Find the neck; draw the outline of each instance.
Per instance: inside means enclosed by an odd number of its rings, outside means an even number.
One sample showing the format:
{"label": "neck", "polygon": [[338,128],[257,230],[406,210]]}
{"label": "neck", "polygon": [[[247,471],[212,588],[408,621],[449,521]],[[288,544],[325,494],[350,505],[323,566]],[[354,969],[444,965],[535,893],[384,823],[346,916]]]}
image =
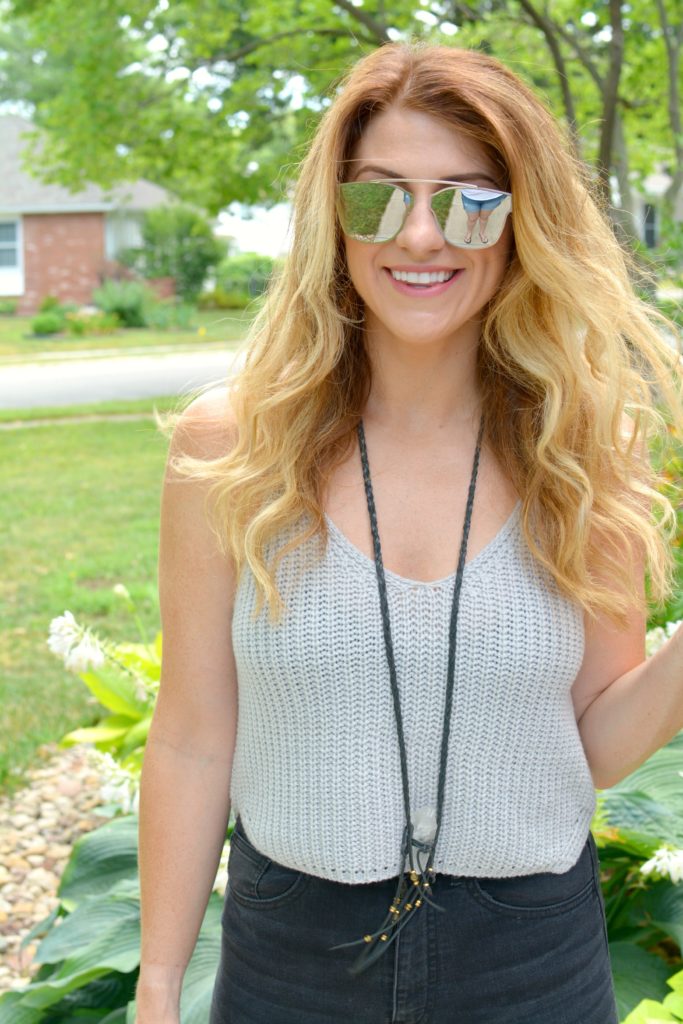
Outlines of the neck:
{"label": "neck", "polygon": [[365,421],[391,432],[396,439],[417,440],[439,434],[446,438],[467,427],[477,430],[481,412],[481,398],[476,376],[476,358],[479,341],[478,331],[471,336],[421,346],[392,339],[392,344],[386,344],[370,331],[367,335],[367,346],[372,372],[371,389],[363,415]]}

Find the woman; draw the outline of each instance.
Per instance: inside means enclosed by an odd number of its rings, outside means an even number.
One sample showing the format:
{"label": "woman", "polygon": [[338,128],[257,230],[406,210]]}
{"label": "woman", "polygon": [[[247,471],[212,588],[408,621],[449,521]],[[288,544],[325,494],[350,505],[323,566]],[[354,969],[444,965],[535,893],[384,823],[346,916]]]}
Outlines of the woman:
{"label": "woman", "polygon": [[[323,119],[301,169],[295,200],[293,249],[251,330],[244,367],[235,380],[194,400],[176,421],[163,491],[159,575],[164,647],[161,691],[145,754],[141,798],[142,960],[137,1024],[177,1022],[180,987],[212,886],[231,808],[236,815],[210,1024],[329,1024],[336,1021],[540,1024],[610,1024],[617,1021],[595,844],[589,831],[597,787],[614,785],[683,727],[683,637],[680,630],[645,664],[645,567],[655,601],[671,589],[673,512],[646,457],[646,440],[667,426],[654,401],[665,402],[683,427],[677,356],[660,338],[655,316],[631,291],[624,257],[550,114],[521,81],[488,55],[447,48],[392,43],[354,66]],[[498,200],[475,247],[467,242],[464,189],[490,189]]]}

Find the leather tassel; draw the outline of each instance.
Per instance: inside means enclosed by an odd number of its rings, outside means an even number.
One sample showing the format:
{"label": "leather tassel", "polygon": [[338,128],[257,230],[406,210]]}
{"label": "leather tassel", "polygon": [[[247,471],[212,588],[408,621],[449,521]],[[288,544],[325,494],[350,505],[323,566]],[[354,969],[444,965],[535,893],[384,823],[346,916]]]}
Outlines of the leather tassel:
{"label": "leather tassel", "polygon": [[[412,834],[412,829],[407,825],[404,829],[404,839],[402,849],[402,864],[396,891],[386,917],[380,926],[374,933],[368,934],[359,939],[329,947],[330,951],[363,944],[362,952],[348,969],[348,973],[355,976],[363,972],[380,958],[404,926],[410,921],[425,902],[441,912],[445,909],[432,901],[428,894],[431,890],[430,877],[434,878],[436,873],[431,866],[434,852],[434,840],[427,843],[415,839]],[[407,879],[405,867],[409,853],[411,869]],[[420,854],[427,854],[426,863],[421,859]],[[418,867],[415,866],[414,850],[417,855]]]}

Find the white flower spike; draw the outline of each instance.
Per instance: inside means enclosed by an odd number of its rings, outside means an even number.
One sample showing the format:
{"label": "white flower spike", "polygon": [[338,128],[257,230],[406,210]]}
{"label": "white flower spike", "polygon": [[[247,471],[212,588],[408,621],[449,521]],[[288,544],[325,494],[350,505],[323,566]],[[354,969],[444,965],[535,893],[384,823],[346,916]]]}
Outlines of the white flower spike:
{"label": "white flower spike", "polygon": [[659,650],[668,639],[671,638],[678,628],[683,624],[683,620],[667,623],[662,627],[655,627],[647,632],[646,637],[646,656],[650,657]]}
{"label": "white flower spike", "polygon": [[64,659],[66,668],[77,673],[86,671],[90,668],[96,668],[101,666],[105,660],[103,652],[96,638],[86,633],[78,644],[71,649]]}
{"label": "white flower spike", "polygon": [[661,847],[655,852],[652,858],[643,864],[640,869],[641,873],[648,875],[654,871],[665,877],[669,877],[674,884],[676,884],[683,879],[683,849],[672,849]]}
{"label": "white flower spike", "polygon": [[81,628],[70,611],[66,610],[63,615],[55,618],[50,622],[49,631],[48,646],[53,653],[63,657],[78,640],[81,634]]}
{"label": "white flower spike", "polygon": [[93,747],[89,752],[91,762],[94,768],[101,776],[100,794],[105,803],[116,805],[125,814],[139,812],[139,780],[130,772],[114,759],[109,752],[102,752]]}
{"label": "white flower spike", "polygon": [[91,634],[89,630],[79,625],[72,613],[66,609],[63,615],[55,618],[50,622],[48,639],[47,644],[51,651],[63,659],[66,668],[77,673],[101,666],[105,660],[104,652],[97,638]]}

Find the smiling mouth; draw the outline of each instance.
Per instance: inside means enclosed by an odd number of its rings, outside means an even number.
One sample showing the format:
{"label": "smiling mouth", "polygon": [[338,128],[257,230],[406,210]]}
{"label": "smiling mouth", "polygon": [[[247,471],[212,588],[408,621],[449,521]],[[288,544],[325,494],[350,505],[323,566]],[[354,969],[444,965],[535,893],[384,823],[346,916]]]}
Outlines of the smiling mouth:
{"label": "smiling mouth", "polygon": [[388,268],[391,275],[394,279],[410,284],[419,285],[431,285],[444,282],[451,279],[457,271],[419,272],[399,271]]}
{"label": "smiling mouth", "polygon": [[463,272],[463,268],[457,268],[450,270],[427,272],[405,271],[395,270],[389,267],[384,267],[386,271],[392,280],[403,286],[407,286],[416,290],[426,290],[435,289],[448,283]]}

